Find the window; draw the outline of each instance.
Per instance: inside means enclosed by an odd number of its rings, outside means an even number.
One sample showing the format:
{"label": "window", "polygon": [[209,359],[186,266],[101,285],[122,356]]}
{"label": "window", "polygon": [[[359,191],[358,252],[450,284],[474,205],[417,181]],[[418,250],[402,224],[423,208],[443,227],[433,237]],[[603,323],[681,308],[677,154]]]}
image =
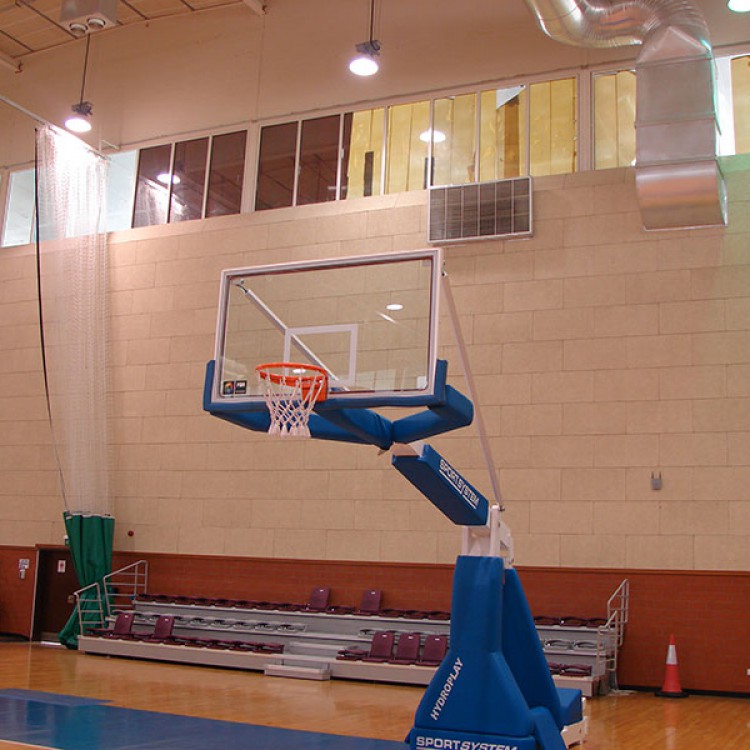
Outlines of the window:
{"label": "window", "polygon": [[526,175],[526,115],[527,101],[526,90],[524,85],[502,89],[494,89],[480,92],[480,155],[479,178],[482,182],[499,180]]}
{"label": "window", "polygon": [[636,78],[635,71],[621,71],[616,73],[596,75],[594,79],[594,169],[605,169],[632,165],[636,157],[635,128]]}
{"label": "window", "polygon": [[114,153],[109,156],[109,161],[107,183],[107,202],[106,231],[117,231],[130,228],[133,214],[138,154],[137,150]]}
{"label": "window", "polygon": [[[246,131],[194,139],[140,150],[133,227],[184,221],[240,212],[245,160]],[[209,158],[208,181],[206,175]]]}
{"label": "window", "polygon": [[576,143],[576,79],[568,78],[529,85],[530,127],[530,175],[539,176],[575,172],[577,166]]}
{"label": "window", "polygon": [[430,186],[459,185],[500,180],[532,174],[543,175],[573,172],[577,167],[577,78],[565,79],[448,96],[434,99],[262,127],[255,210],[423,189]]}
{"label": "window", "polygon": [[247,131],[239,131],[215,136],[212,140],[208,188],[205,216],[209,217],[240,213],[244,180]]}
{"label": "window", "polygon": [[2,241],[2,245],[6,247],[27,244],[32,241],[33,233],[35,176],[33,168],[11,172],[8,190],[8,199]]}
{"label": "window", "polygon": [[298,123],[294,122],[265,127],[261,131],[260,148],[255,206],[256,210],[263,210],[291,206],[293,202]]}
{"label": "window", "polygon": [[[168,219],[169,223],[202,218],[208,148],[208,138],[201,138],[174,144],[174,163],[171,176],[171,193]],[[170,182],[169,177],[166,184]]]}
{"label": "window", "polygon": [[424,189],[431,183],[431,171],[427,164],[430,118],[430,105],[429,100],[415,103],[392,106],[388,110],[388,131],[386,149],[386,178],[385,193],[391,193]]}
{"label": "window", "polygon": [[381,182],[385,112],[384,108],[356,112],[348,116],[350,123],[349,138],[343,139],[347,152],[346,191],[342,190],[342,197],[355,198],[381,194]]}
{"label": "window", "polygon": [[140,227],[166,223],[169,203],[169,194],[171,175],[170,163],[171,145],[163,145],[150,148],[142,149],[139,154],[136,188],[135,205],[132,227]]}
{"label": "window", "polygon": [[735,153],[750,153],[750,55],[734,58],[731,62],[732,96],[734,115],[735,147]]}
{"label": "window", "polygon": [[339,147],[341,116],[334,116],[305,120],[302,125],[299,160],[299,174],[296,205],[300,205],[337,200]]}
{"label": "window", "polygon": [[471,94],[435,99],[432,128],[427,131],[427,139],[432,139],[433,171],[432,185],[458,185],[477,181],[476,159],[477,155],[477,130],[476,126],[477,110],[477,94]]}

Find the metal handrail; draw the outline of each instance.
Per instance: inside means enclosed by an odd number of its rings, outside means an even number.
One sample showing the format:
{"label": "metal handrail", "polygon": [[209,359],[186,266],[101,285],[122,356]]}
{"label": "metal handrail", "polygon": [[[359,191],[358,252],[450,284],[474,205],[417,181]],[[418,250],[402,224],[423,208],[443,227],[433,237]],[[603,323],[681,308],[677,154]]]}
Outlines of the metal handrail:
{"label": "metal handrail", "polygon": [[616,614],[615,620],[617,628],[617,643],[618,647],[622,645],[624,634],[624,626],[628,623],[629,603],[629,579],[624,579],[615,591],[610,597],[607,603],[607,610],[608,622]]}
{"label": "metal handrail", "polygon": [[[95,582],[72,593],[75,599],[76,609],[78,617],[79,632],[84,635],[84,614],[96,613],[97,617],[96,622],[90,620],[86,620],[86,627],[100,627],[104,624],[106,617],[104,603],[101,594],[101,588],[99,582]],[[83,596],[86,591],[91,591],[96,592],[94,596],[89,597]]]}
{"label": "metal handrail", "polygon": [[139,560],[110,573],[102,578],[102,582],[106,594],[104,598],[106,611],[106,616],[111,616],[118,610],[131,608],[133,602],[139,594],[143,593],[147,590],[148,576],[148,560]]}

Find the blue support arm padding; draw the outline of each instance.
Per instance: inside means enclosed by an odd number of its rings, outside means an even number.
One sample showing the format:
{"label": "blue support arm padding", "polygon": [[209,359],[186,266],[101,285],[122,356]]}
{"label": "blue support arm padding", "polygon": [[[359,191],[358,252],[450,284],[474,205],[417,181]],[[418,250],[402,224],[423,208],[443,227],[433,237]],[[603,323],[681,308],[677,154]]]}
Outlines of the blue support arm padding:
{"label": "blue support arm padding", "polygon": [[[368,409],[343,409],[327,410],[315,407],[315,414],[310,416],[316,416],[321,420],[339,428],[364,443],[372,444],[383,450],[388,450],[393,442],[391,421]],[[311,436],[320,437],[314,431],[311,423]]]}
{"label": "blue support arm padding", "polygon": [[427,410],[398,420],[393,421],[393,442],[407,444],[469,425],[473,419],[473,403],[454,388],[446,385],[444,397],[445,401],[439,404],[429,406]]}
{"label": "blue support arm padding", "polygon": [[429,500],[455,524],[468,526],[480,526],[486,524],[489,510],[489,504],[486,498],[470,484],[436,451],[430,446],[425,444],[420,455],[416,456],[394,455],[392,459],[392,465]]}

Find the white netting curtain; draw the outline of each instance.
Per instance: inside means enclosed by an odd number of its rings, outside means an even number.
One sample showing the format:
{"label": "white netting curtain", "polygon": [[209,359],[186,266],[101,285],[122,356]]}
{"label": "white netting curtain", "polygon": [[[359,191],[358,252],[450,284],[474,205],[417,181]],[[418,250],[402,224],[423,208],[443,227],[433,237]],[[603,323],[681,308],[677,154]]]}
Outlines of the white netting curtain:
{"label": "white netting curtain", "polygon": [[109,401],[107,383],[108,286],[106,233],[100,232],[100,223],[105,215],[105,188],[107,161],[77,138],[49,126],[37,130],[42,298],[53,437],[60,464],[67,511],[99,515],[111,515],[110,479]]}

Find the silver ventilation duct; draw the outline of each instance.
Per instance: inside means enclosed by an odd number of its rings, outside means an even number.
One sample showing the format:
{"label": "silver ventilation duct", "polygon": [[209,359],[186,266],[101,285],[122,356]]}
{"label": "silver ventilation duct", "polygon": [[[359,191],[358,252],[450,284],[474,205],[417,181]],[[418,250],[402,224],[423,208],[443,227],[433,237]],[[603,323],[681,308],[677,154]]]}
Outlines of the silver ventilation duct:
{"label": "silver ventilation duct", "polygon": [[657,229],[726,224],[726,194],[724,180],[716,158],[717,120],[712,52],[705,20],[691,0],[627,0],[620,2],[581,0],[526,0],[543,31],[556,41],[586,47],[608,47],[641,44],[642,49],[636,61],[637,89],[636,124],[636,185],[643,224],[646,229]]}

